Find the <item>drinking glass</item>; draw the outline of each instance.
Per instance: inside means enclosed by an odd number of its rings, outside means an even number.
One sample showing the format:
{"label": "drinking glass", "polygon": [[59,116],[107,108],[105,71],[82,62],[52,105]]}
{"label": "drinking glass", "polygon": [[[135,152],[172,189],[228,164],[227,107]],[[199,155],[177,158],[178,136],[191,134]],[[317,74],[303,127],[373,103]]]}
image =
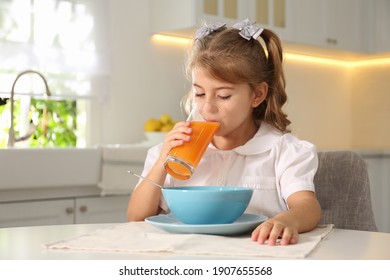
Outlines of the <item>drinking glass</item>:
{"label": "drinking glass", "polygon": [[191,140],[171,149],[167,158],[164,164],[166,171],[175,178],[182,180],[186,180],[190,178],[198,165],[206,150],[213,138],[220,125],[218,122],[211,122],[203,120],[197,117],[197,109],[195,105],[187,121],[190,121],[190,126],[192,129]]}

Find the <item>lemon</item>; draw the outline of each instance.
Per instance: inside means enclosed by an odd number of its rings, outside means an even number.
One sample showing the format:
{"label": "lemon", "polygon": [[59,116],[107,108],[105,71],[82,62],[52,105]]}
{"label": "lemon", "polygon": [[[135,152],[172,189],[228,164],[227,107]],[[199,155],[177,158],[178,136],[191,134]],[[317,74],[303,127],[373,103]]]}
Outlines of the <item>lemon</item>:
{"label": "lemon", "polygon": [[148,132],[155,131],[160,131],[162,125],[160,121],[156,119],[150,119],[146,121],[144,125],[144,131]]}
{"label": "lemon", "polygon": [[172,117],[168,114],[162,114],[160,117],[160,122],[164,125],[171,124],[172,122]]}
{"label": "lemon", "polygon": [[168,123],[170,124],[166,124],[161,127],[161,132],[169,132],[174,126],[174,124],[172,123]]}

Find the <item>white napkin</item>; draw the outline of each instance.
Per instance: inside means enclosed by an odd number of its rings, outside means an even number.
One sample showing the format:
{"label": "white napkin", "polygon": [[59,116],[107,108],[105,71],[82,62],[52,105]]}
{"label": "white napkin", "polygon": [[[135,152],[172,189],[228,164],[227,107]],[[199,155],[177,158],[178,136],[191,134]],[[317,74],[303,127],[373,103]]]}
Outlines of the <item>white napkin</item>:
{"label": "white napkin", "polygon": [[249,234],[241,236],[225,236],[194,234],[175,234],[166,232],[151,225],[145,222],[129,222],[131,223],[120,224],[94,231],[90,233],[72,239],[46,244],[45,247],[49,250],[82,250],[104,252],[137,253],[168,253],[184,255],[197,255],[252,258],[261,257],[292,258],[303,258],[309,255],[312,251],[319,243],[332,229],[334,225],[322,225],[307,233],[300,234],[298,243],[293,245],[281,246],[260,245],[252,241]]}

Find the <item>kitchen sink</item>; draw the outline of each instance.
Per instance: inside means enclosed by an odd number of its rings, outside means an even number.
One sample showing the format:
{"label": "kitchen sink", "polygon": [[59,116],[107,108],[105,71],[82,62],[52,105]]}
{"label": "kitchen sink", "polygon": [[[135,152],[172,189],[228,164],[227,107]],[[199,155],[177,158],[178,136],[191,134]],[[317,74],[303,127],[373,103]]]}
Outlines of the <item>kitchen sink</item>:
{"label": "kitchen sink", "polygon": [[96,186],[100,181],[102,152],[100,148],[32,148],[28,149],[12,148],[10,149],[0,149],[0,189],[8,189],[46,187],[86,186],[92,185]]}

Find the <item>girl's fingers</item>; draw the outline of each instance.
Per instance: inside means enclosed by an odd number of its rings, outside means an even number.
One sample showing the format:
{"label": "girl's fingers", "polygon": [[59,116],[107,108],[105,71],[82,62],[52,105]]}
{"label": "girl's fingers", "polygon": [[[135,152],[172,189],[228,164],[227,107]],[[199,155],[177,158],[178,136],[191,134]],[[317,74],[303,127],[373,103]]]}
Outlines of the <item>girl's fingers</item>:
{"label": "girl's fingers", "polygon": [[252,240],[260,244],[266,244],[273,246],[279,243],[281,245],[296,244],[298,241],[298,236],[299,238],[298,232],[290,227],[284,225],[280,223],[276,223],[267,221],[256,228],[252,233]]}
{"label": "girl's fingers", "polygon": [[184,122],[178,122],[170,132],[165,136],[162,149],[160,153],[160,159],[163,163],[168,155],[168,154],[171,149],[181,145],[185,142],[187,142],[191,140],[191,136],[192,130],[189,122],[182,121]]}
{"label": "girl's fingers", "polygon": [[180,143],[178,142],[174,142],[176,140],[182,140],[187,142],[190,141],[190,135],[192,131],[191,127],[189,127],[190,123],[188,122],[178,122],[174,127],[166,136],[164,142],[173,142],[175,143],[170,143],[176,146],[179,144],[180,146]]}

